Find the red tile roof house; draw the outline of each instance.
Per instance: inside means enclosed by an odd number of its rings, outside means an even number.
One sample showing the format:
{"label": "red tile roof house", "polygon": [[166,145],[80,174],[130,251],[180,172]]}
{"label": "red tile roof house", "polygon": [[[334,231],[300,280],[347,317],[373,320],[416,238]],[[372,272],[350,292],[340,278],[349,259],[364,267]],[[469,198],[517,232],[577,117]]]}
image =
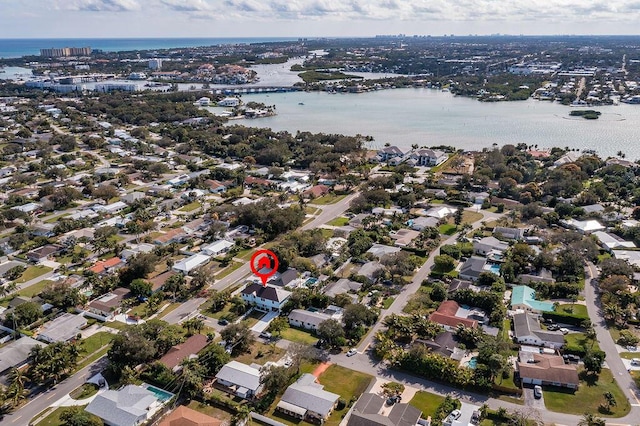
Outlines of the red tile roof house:
{"label": "red tile roof house", "polygon": [[109,259],[97,261],[89,270],[97,274],[102,274],[111,270],[116,267],[121,265],[123,263],[121,259],[117,257],[114,257]]}
{"label": "red tile roof house", "polygon": [[174,346],[158,361],[163,364],[168,368],[174,371],[178,369],[183,360],[192,358],[208,345],[208,340],[206,336],[199,334],[195,334],[182,343]]}
{"label": "red tile roof house", "polygon": [[443,325],[446,330],[450,331],[454,331],[459,324],[469,328],[477,328],[478,324],[476,320],[455,316],[460,307],[458,303],[451,300],[446,301],[442,302],[438,309],[430,315],[429,319],[434,322]]}
{"label": "red tile roof house", "polygon": [[330,188],[328,186],[320,184],[321,185],[315,185],[303,192],[304,196],[313,198],[317,198],[327,194],[330,192]]}

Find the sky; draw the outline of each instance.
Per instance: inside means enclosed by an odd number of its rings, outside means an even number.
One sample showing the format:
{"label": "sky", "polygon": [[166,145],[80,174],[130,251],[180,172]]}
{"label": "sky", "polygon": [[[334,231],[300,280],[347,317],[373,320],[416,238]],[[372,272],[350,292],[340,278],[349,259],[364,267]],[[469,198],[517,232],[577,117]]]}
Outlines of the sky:
{"label": "sky", "polygon": [[477,34],[640,34],[640,0],[0,0],[0,38],[61,38],[196,37],[264,37],[371,36],[379,34],[435,35],[452,34],[460,35]]}

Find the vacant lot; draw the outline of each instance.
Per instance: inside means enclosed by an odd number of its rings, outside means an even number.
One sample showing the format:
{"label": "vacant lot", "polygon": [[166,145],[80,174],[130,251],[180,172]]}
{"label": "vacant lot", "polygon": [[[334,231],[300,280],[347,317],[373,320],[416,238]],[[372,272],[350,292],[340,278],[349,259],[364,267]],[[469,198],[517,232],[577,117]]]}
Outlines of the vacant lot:
{"label": "vacant lot", "polygon": [[[367,388],[373,376],[358,372],[336,365],[332,365],[319,377],[318,381],[324,385],[324,389],[340,395],[342,399],[348,402],[354,397],[358,398]],[[343,416],[350,408],[346,407],[342,410],[337,410],[332,413],[329,419],[325,424],[331,426],[338,426]]]}

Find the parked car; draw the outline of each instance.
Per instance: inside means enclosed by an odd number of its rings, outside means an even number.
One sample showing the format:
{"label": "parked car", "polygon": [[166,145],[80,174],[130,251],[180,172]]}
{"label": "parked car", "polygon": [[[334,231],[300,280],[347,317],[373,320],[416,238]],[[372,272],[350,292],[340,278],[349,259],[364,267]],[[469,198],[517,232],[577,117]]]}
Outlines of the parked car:
{"label": "parked car", "polygon": [[631,361],[631,365],[636,366],[640,366],[640,358],[633,358]]}
{"label": "parked car", "polygon": [[272,338],[272,334],[269,332],[264,331],[260,333],[259,337],[266,339],[270,339]]}
{"label": "parked car", "polygon": [[551,331],[556,331],[560,329],[560,327],[556,324],[549,324],[547,327],[548,330]]}
{"label": "parked car", "polygon": [[559,330],[561,331],[563,335],[565,335],[569,333],[570,331],[569,329],[565,328],[560,328]]}
{"label": "parked car", "polygon": [[225,326],[229,324],[229,321],[227,319],[221,318],[223,319],[219,319],[218,322],[219,325]]}
{"label": "parked car", "polygon": [[353,356],[357,354],[357,350],[355,348],[351,348],[346,354],[347,357],[349,357]]}
{"label": "parked car", "polygon": [[453,419],[456,420],[460,418],[462,413],[461,412],[460,410],[456,409],[451,412],[449,416]]}
{"label": "parked car", "polygon": [[534,396],[536,399],[540,399],[542,396],[542,389],[540,385],[536,385],[535,387],[534,385]]}

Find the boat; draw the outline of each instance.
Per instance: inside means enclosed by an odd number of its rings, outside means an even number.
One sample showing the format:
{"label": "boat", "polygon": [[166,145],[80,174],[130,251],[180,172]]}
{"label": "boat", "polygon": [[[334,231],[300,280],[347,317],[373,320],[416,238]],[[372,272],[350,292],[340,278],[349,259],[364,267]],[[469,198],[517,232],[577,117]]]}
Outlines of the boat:
{"label": "boat", "polygon": [[621,102],[629,104],[640,104],[640,95],[635,95],[630,97],[622,99],[619,101]]}
{"label": "boat", "polygon": [[304,103],[303,102],[299,102],[298,105],[304,105]]}
{"label": "boat", "polygon": [[575,100],[569,105],[572,107],[581,107],[588,106],[588,104],[586,101],[582,100]]}

